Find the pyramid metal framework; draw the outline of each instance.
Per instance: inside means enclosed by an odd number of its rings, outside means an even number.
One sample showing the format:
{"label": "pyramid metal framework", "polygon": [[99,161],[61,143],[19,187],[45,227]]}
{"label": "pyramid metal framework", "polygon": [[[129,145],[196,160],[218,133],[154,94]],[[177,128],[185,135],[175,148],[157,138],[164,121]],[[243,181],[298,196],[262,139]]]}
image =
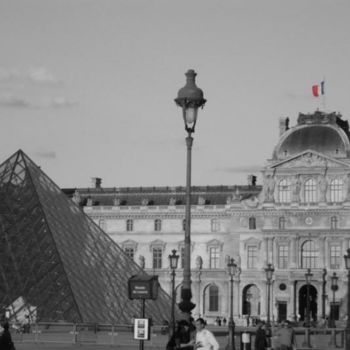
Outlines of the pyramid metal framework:
{"label": "pyramid metal framework", "polygon": [[[133,275],[144,274],[143,270],[124,253],[119,246],[71,201],[60,189],[23,151],[20,150],[0,165],[0,309],[2,313],[18,300],[24,300],[28,310],[35,310],[36,321],[56,321],[106,323],[121,324],[130,323],[131,318],[140,315],[140,300],[128,300],[128,279]],[[170,315],[171,299],[160,287],[156,301],[146,300],[146,317],[152,317],[154,323],[160,323]],[[20,310],[9,310],[15,313]]]}

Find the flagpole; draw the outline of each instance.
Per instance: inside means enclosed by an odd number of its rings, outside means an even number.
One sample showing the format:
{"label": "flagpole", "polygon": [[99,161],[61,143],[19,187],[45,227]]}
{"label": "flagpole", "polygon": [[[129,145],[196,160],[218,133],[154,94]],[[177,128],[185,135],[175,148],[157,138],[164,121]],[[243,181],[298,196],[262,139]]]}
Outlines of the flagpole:
{"label": "flagpole", "polygon": [[323,82],[322,90],[323,88],[322,99],[322,103],[324,112],[326,112],[326,99],[325,86],[325,82],[326,80],[324,75],[323,80],[322,84]]}

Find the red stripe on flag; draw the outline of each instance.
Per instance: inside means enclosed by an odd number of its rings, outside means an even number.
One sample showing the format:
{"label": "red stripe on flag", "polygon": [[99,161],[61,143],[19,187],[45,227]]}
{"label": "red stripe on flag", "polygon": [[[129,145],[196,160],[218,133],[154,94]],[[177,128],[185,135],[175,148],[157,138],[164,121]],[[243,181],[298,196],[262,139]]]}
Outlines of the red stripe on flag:
{"label": "red stripe on flag", "polygon": [[319,89],[318,85],[314,85],[313,84],[312,89],[313,96],[317,97],[321,94],[319,94]]}

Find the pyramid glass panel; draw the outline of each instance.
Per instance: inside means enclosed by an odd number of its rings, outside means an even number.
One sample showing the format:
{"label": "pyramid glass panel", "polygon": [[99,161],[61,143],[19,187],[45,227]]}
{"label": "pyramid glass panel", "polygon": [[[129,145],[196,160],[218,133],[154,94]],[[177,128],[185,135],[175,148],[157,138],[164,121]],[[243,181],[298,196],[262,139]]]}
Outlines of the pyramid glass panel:
{"label": "pyramid glass panel", "polygon": [[[0,311],[9,310],[15,319],[25,309],[38,321],[56,321],[110,323],[130,323],[132,316],[140,314],[140,300],[128,300],[128,281],[131,276],[145,274],[143,270],[126,256],[119,246],[71,201],[49,177],[20,150],[0,166]],[[146,316],[160,323],[170,314],[171,298],[160,288],[156,301],[146,300]]]}

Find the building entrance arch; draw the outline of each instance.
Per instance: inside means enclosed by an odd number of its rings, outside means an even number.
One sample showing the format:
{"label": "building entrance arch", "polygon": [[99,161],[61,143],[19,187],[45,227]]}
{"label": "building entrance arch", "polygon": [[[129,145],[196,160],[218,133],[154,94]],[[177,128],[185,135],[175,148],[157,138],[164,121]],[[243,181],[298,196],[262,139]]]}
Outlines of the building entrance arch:
{"label": "building entrance arch", "polygon": [[[317,319],[317,301],[318,295],[317,290],[314,286],[310,284],[309,287],[309,303],[310,317],[310,321],[316,321]],[[307,285],[304,285],[300,288],[299,293],[299,310],[300,320],[304,322],[307,318]]]}
{"label": "building entrance arch", "polygon": [[245,286],[243,290],[242,297],[242,313],[243,315],[252,316],[259,316],[260,314],[261,304],[261,300],[260,291],[256,285],[254,284],[250,284],[246,286]]}

